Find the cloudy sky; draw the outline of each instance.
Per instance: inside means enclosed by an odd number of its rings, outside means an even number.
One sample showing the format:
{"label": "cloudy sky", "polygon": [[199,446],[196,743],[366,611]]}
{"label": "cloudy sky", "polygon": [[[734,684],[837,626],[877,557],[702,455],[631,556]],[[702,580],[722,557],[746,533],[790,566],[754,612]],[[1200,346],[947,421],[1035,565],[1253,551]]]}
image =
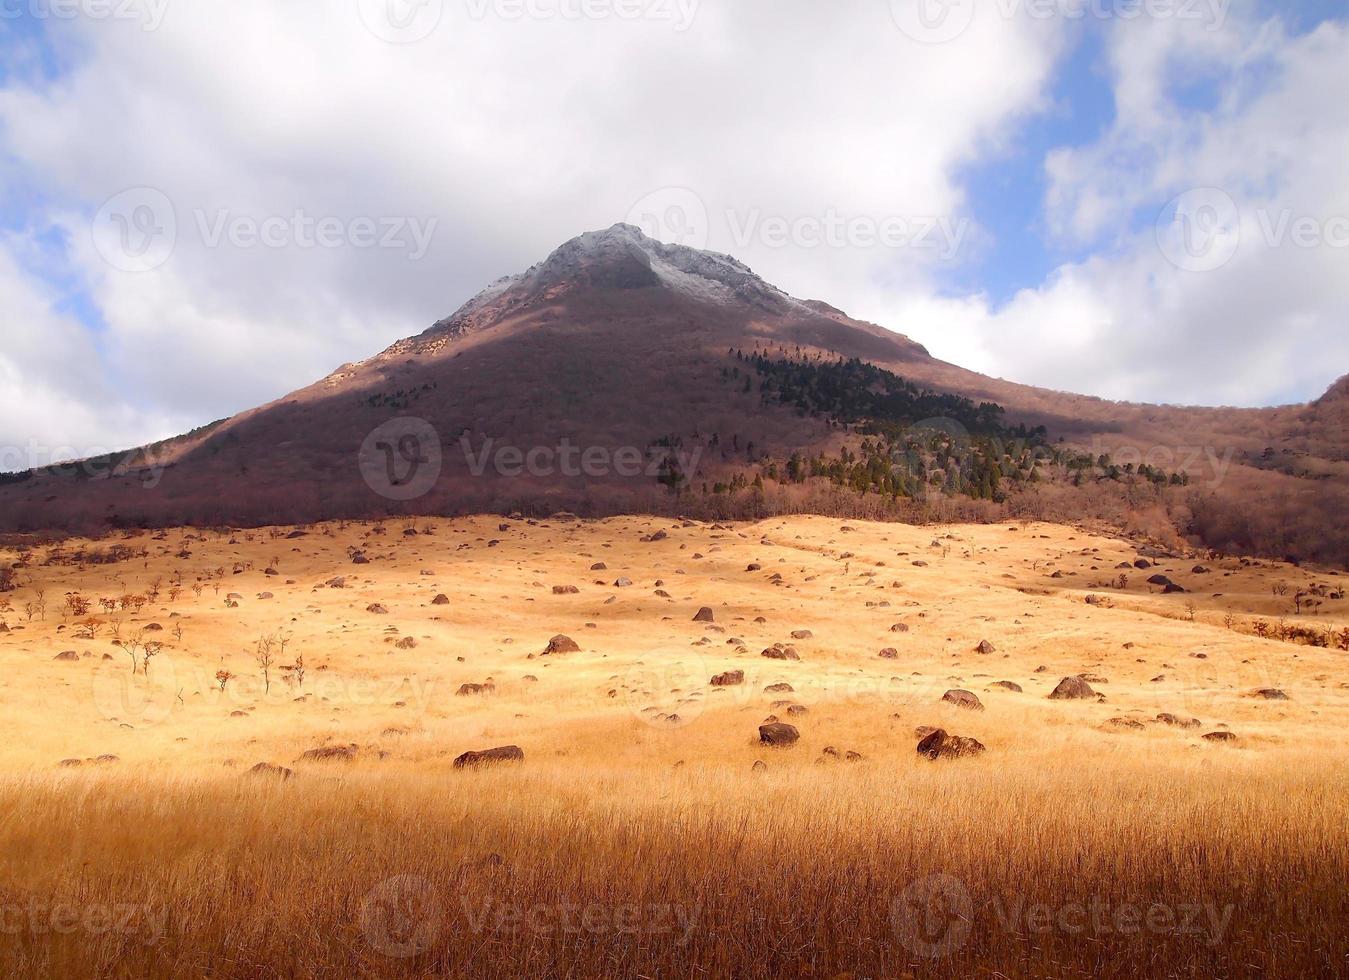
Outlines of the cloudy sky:
{"label": "cloudy sky", "polygon": [[1349,4],[1344,0],[841,0],[0,0],[0,470],[161,438],[276,397],[428,326],[495,278],[524,268],[576,233],[628,219],[665,238],[734,253],[775,284],[912,336],[943,358],[1014,380],[1130,400],[1262,405],[1313,399],[1349,366]]}

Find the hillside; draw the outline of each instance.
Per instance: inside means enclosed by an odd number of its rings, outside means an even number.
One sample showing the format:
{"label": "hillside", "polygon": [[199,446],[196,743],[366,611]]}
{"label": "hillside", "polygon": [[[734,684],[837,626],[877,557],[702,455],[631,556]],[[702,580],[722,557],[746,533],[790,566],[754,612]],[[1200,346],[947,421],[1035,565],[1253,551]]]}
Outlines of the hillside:
{"label": "hillside", "polygon": [[570,240],[528,271],[494,284],[426,332],[278,400],[164,444],[71,467],[7,476],[0,487],[0,527],[12,531],[68,530],[95,533],[107,527],[295,522],[388,515],[575,511],[591,515],[645,512],[750,518],[795,511],[912,519],[1024,517],[1098,520],[1177,544],[1181,535],[1211,547],[1345,562],[1349,541],[1330,517],[1349,506],[1344,382],[1314,404],[1252,411],[1125,404],[1034,388],[977,374],[935,359],[922,346],[879,326],[854,320],[825,303],[792,298],[731,257],[653,241],[631,226],[618,225]]}

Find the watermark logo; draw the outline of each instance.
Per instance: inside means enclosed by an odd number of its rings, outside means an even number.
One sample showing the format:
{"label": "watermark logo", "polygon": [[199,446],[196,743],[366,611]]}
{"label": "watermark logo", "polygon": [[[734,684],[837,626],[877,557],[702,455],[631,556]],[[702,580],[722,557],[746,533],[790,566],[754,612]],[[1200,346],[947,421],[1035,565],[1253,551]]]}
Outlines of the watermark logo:
{"label": "watermark logo", "polygon": [[910,38],[924,44],[942,44],[958,38],[972,23],[975,12],[975,0],[890,0],[891,15],[897,27]]}
{"label": "watermark logo", "polygon": [[913,954],[932,959],[944,958],[959,950],[967,943],[972,928],[973,900],[965,883],[958,878],[944,874],[935,874],[911,882],[891,904],[891,924],[900,943]]}
{"label": "watermark logo", "polygon": [[696,721],[706,711],[708,695],[704,692],[695,697],[694,692],[701,692],[711,676],[707,663],[702,657],[695,654],[672,662],[653,662],[649,659],[632,665],[621,677],[619,690],[631,714],[645,724],[657,729],[671,729],[684,727]]}
{"label": "watermark logo", "polygon": [[959,38],[973,22],[977,7],[1005,21],[1021,18],[1037,21],[1062,20],[1071,22],[1088,20],[1128,22],[1143,19],[1158,21],[1175,20],[1201,24],[1209,31],[1219,31],[1225,23],[1232,0],[890,0],[891,18],[905,35],[923,44],[943,44]]}
{"label": "watermark logo", "polygon": [[438,223],[435,217],[422,218],[400,215],[343,217],[310,215],[302,209],[259,217],[222,208],[210,213],[200,208],[193,212],[196,227],[202,243],[212,250],[226,244],[237,249],[266,248],[330,249],[351,248],[364,250],[381,249],[404,251],[413,262],[424,258],[430,248]]}
{"label": "watermark logo", "polygon": [[378,39],[391,44],[411,44],[427,38],[440,26],[444,13],[444,0],[354,0],[359,18],[367,30]]}
{"label": "watermark logo", "polygon": [[[1207,901],[1124,901],[1102,896],[1068,896],[1053,902],[1029,902],[1023,895],[994,895],[989,903],[980,905],[988,920],[984,924],[1007,935],[1020,937],[1041,935],[1147,937],[1155,936],[1194,937],[1212,947],[1220,944],[1230,926],[1235,906]],[[974,899],[964,880],[940,873],[912,881],[891,904],[891,922],[896,938],[912,954],[935,960],[953,956],[968,944],[976,924]]]}
{"label": "watermark logo", "polygon": [[360,907],[359,920],[363,934],[374,949],[388,958],[409,959],[427,952],[439,938],[443,925],[443,912],[438,892],[427,879],[414,875],[400,875],[380,882],[365,896]]}
{"label": "watermark logo", "polygon": [[[569,936],[671,937],[675,945],[686,946],[697,924],[702,908],[689,908],[676,904],[617,904],[564,902],[523,905],[490,897],[477,903],[462,895],[457,904],[471,934],[478,937],[502,935]],[[451,905],[427,878],[405,873],[380,882],[363,897],[358,917],[362,931],[371,948],[392,959],[410,959],[430,951],[444,934]],[[482,868],[501,864],[500,857],[496,855],[478,864]]]}
{"label": "watermark logo", "polygon": [[172,203],[162,191],[151,187],[133,187],[112,196],[100,207],[93,220],[92,229],[93,242],[97,251],[114,268],[127,272],[148,272],[164,264],[172,254],[177,240],[177,216]]}
{"label": "watermark logo", "polygon": [[1156,239],[1163,256],[1178,269],[1191,272],[1204,272],[1216,270],[1227,264],[1235,255],[1241,240],[1241,224],[1239,211],[1232,197],[1220,188],[1206,187],[1190,190],[1172,199],[1159,214],[1156,225]]}
{"label": "watermark logo", "polygon": [[101,662],[92,679],[92,692],[95,706],[103,718],[137,726],[152,726],[162,723],[173,713],[179,686],[172,657],[161,653],[153,656],[150,664],[133,669],[115,659]]}
{"label": "watermark logo", "polygon": [[818,213],[780,214],[757,208],[729,209],[713,214],[699,195],[687,187],[663,187],[644,196],[630,209],[626,219],[650,237],[669,243],[700,249],[707,247],[715,220],[719,231],[724,231],[737,252],[755,246],[772,249],[797,248],[913,249],[934,251],[944,262],[953,259],[965,243],[971,224],[970,219],[948,215],[853,214],[829,207]]}
{"label": "watermark logo", "polygon": [[211,250],[227,246],[239,249],[377,249],[404,251],[412,261],[418,261],[428,254],[439,222],[434,216],[422,218],[405,215],[313,215],[298,207],[286,213],[263,214],[243,213],[227,208],[190,210],[191,220],[180,229],[177,209],[165,192],[153,187],[133,187],[112,196],[100,208],[92,220],[92,239],[98,253],[114,268],[128,272],[146,272],[162,266],[174,252],[182,234],[194,231],[201,245]]}
{"label": "watermark logo", "polygon": [[443,462],[442,449],[438,431],[423,418],[401,417],[382,424],[366,437],[359,452],[359,468],[367,486],[376,493],[389,500],[406,501],[417,499],[431,491],[441,474]]}
{"label": "watermark logo", "polygon": [[691,27],[698,11],[700,0],[467,0],[469,15],[473,20],[485,20],[489,15],[504,20],[568,21],[593,20],[644,21],[671,25],[675,33],[683,33]]}
{"label": "watermark logo", "polygon": [[1168,202],[1159,214],[1156,225],[1157,244],[1165,258],[1178,268],[1189,272],[1208,272],[1222,268],[1230,262],[1246,239],[1269,249],[1349,249],[1349,214],[1319,216],[1284,208],[1261,206],[1247,209],[1248,220],[1244,222],[1242,210],[1230,194],[1218,188],[1204,187],[1187,191]]}
{"label": "watermark logo", "polygon": [[709,240],[710,231],[709,214],[705,203],[697,193],[686,187],[670,186],[653,191],[635,202],[628,212],[627,221],[641,229],[647,236],[663,242],[705,250]]}

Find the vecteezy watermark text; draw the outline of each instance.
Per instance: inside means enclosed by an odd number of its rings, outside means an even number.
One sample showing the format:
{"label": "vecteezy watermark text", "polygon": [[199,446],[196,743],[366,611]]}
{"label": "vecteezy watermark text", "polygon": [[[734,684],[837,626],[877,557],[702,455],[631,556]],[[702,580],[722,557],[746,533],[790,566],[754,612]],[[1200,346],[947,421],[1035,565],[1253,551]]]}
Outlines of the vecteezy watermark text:
{"label": "vecteezy watermark text", "polygon": [[445,931],[447,912],[457,904],[474,936],[582,936],[665,937],[679,947],[688,944],[702,911],[675,903],[538,902],[523,904],[492,898],[477,900],[462,895],[457,903],[447,900],[428,879],[415,875],[400,875],[380,881],[366,895],[360,907],[360,923],[366,939],[375,950],[390,958],[412,958],[432,949]]}
{"label": "vecteezy watermark text", "polygon": [[128,903],[33,901],[0,904],[0,935],[12,937],[23,935],[83,935],[89,937],[109,935],[138,936],[148,946],[163,937],[167,912],[147,905]]}
{"label": "vecteezy watermark text", "polygon": [[[466,435],[459,441],[470,473],[479,478],[490,469],[498,476],[552,476],[601,478],[612,475],[628,478],[649,477],[655,480],[669,464],[670,453],[645,451],[635,446],[613,448],[602,446],[579,446],[564,438],[555,446],[535,446],[525,449],[515,445],[500,445],[490,436],[476,450]],[[699,446],[688,452],[677,451],[673,453],[683,473],[696,471],[703,449]]]}
{"label": "vecteezy watermark text", "polygon": [[[464,433],[456,445],[469,475],[477,479],[489,474],[505,478],[536,477],[649,479],[674,483],[697,471],[705,448],[698,444],[689,449],[655,444],[646,447],[626,446],[579,445],[564,437],[554,445],[521,446],[488,436],[477,443]],[[391,500],[406,501],[422,498],[436,486],[445,467],[447,452],[436,429],[424,419],[403,416],[382,424],[366,436],[359,451],[358,464],[367,487]]]}
{"label": "vecteezy watermark text", "polygon": [[[505,22],[535,21],[542,22],[610,21],[641,22],[670,25],[674,32],[681,33],[692,28],[701,0],[465,0],[465,16],[469,23],[493,20]],[[368,31],[378,39],[394,44],[411,44],[450,30],[445,19],[446,0],[355,0],[359,18]]]}
{"label": "vecteezy watermark text", "polygon": [[[387,214],[346,216],[313,214],[300,207],[272,214],[224,207],[213,209],[195,208],[186,227],[194,231],[205,248],[324,250],[347,248],[363,250],[379,249],[404,252],[414,262],[427,256],[439,223],[437,217]],[[180,240],[179,210],[165,192],[153,187],[134,187],[118,193],[105,201],[93,218],[91,230],[96,251],[114,268],[129,272],[151,271],[169,260]]]}
{"label": "vecteezy watermark text", "polygon": [[1071,897],[1056,902],[1028,902],[1024,896],[994,896],[989,903],[977,904],[966,882],[952,875],[934,874],[910,882],[891,903],[891,925],[898,940],[910,952],[933,960],[950,956],[964,947],[978,928],[994,927],[1009,935],[1050,935],[1104,937],[1165,936],[1194,938],[1210,946],[1220,945],[1229,928],[1236,906],[1208,901],[1120,901],[1100,896]]}
{"label": "vecteezy watermark text", "polygon": [[1033,20],[1096,21],[1175,20],[1202,24],[1209,31],[1219,31],[1225,23],[1232,0],[890,0],[892,18],[901,31],[912,39],[925,44],[940,44],[955,40],[969,28],[980,10],[1005,21],[1023,17]]}
{"label": "vecteezy watermark text", "polygon": [[[759,246],[767,248],[800,248],[913,249],[934,252],[943,262],[953,259],[966,243],[972,222],[967,218],[950,215],[847,213],[831,206],[818,213],[782,214],[754,207],[745,209],[729,208],[717,215],[736,252]],[[708,246],[712,231],[712,215],[702,197],[689,188],[672,186],[658,189],[643,196],[628,211],[627,220],[649,236],[667,242],[701,249]]]}
{"label": "vecteezy watermark text", "polygon": [[81,19],[96,21],[138,21],[143,31],[155,31],[163,22],[169,0],[0,0],[0,20],[16,20],[20,18],[36,20],[70,21]]}

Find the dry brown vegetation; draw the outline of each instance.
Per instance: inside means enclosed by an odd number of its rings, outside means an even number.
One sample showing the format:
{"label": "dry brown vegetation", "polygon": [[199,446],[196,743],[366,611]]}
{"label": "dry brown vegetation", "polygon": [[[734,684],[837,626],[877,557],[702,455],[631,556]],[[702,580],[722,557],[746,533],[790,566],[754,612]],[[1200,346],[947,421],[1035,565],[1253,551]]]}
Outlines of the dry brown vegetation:
{"label": "dry brown vegetation", "polygon": [[[1279,624],[1335,637],[1349,622],[1334,570],[1139,550],[1128,542],[1057,524],[917,527],[799,517],[728,526],[629,518],[592,522],[562,518],[540,521],[477,519],[212,532],[174,530],[111,541],[34,544],[22,570],[0,620],[0,968],[5,974],[67,976],[1108,976],[1328,976],[1346,973],[1349,951],[1346,651],[1271,633]],[[932,762],[913,751],[924,724],[980,740],[986,752]],[[453,762],[464,751],[518,744],[525,761],[461,770]],[[782,750],[757,744],[756,727],[772,714],[799,728],[800,742]],[[114,544],[136,556],[115,564],[49,562],[53,554],[104,554]],[[1050,700],[1061,678],[1085,675],[1100,698]],[[981,711],[942,702],[948,688],[972,692]],[[20,614],[40,590],[52,599],[44,616]],[[761,657],[775,642],[794,647],[798,661]],[[1188,591],[1165,595],[1150,576],[1166,575]],[[712,675],[740,670],[745,682],[713,687]],[[89,618],[101,621],[96,637],[73,638]],[[1299,593],[1323,604],[1294,612]]]}

